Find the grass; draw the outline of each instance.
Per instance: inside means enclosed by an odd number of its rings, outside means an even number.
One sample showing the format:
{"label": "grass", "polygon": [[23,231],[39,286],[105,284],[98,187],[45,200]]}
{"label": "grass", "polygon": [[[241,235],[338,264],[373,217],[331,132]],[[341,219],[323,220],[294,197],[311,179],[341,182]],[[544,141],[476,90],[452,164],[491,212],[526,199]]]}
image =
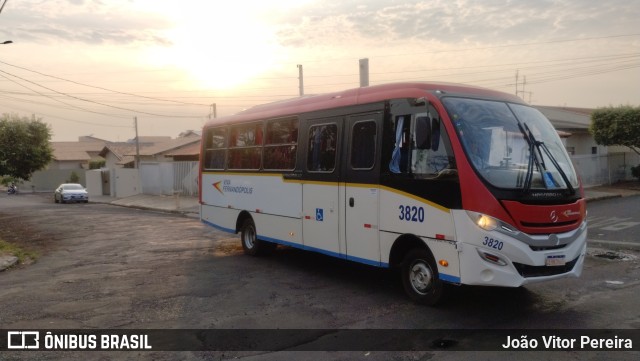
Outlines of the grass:
{"label": "grass", "polygon": [[0,239],[0,255],[12,255],[18,257],[19,263],[23,263],[35,260],[38,258],[37,252],[26,250],[14,244],[4,241]]}

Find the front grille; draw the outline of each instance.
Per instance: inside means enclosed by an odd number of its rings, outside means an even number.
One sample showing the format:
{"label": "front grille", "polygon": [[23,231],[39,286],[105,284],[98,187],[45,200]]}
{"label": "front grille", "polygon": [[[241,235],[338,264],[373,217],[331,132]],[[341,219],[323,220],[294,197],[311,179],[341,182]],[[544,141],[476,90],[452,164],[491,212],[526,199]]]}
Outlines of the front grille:
{"label": "front grille", "polygon": [[536,228],[543,227],[541,228],[554,227],[569,226],[577,223],[577,220],[574,220],[570,221],[561,222],[553,223],[539,223],[525,222],[521,222],[522,225],[526,227],[532,228]]}
{"label": "front grille", "polygon": [[536,251],[541,251],[552,250],[561,249],[566,247],[566,244],[562,244],[564,245],[545,246],[533,246],[531,245],[529,246],[531,250]]}
{"label": "front grille", "polygon": [[535,277],[539,277],[557,275],[569,272],[573,269],[579,258],[579,255],[577,258],[569,262],[562,266],[532,266],[514,262],[514,265],[521,276],[526,278]]}

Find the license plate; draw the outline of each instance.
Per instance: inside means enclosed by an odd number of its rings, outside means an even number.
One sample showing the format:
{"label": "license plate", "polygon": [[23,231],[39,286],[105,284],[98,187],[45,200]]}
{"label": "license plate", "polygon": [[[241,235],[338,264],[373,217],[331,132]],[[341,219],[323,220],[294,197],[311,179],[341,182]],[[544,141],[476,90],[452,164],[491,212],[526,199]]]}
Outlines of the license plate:
{"label": "license plate", "polygon": [[546,258],[545,265],[548,266],[563,266],[566,264],[565,255],[548,255]]}

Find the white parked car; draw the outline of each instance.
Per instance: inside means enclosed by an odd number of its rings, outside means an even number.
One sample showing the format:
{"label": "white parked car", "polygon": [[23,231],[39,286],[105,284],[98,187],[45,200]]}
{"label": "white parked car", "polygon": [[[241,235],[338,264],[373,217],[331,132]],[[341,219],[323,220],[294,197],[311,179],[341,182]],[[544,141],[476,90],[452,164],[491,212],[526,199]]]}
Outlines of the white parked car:
{"label": "white parked car", "polygon": [[86,189],[82,185],[74,183],[64,183],[59,186],[55,191],[54,195],[54,199],[55,203],[77,202],[81,202],[88,203],[89,198]]}

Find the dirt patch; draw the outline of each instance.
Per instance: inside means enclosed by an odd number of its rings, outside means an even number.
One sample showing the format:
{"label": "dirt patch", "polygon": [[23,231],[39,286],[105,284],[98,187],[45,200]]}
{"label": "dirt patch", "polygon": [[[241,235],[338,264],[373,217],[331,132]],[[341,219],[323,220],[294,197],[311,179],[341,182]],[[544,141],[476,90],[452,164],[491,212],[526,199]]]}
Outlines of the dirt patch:
{"label": "dirt patch", "polygon": [[24,215],[6,213],[0,212],[0,240],[13,244],[23,250],[30,255],[25,260],[21,261],[18,267],[25,266],[34,262],[36,258],[48,253],[55,248],[55,243],[56,236],[51,234],[44,233],[21,219]]}

